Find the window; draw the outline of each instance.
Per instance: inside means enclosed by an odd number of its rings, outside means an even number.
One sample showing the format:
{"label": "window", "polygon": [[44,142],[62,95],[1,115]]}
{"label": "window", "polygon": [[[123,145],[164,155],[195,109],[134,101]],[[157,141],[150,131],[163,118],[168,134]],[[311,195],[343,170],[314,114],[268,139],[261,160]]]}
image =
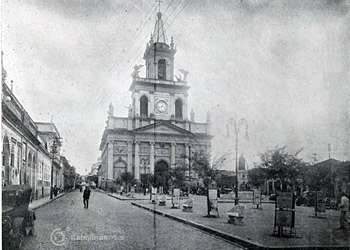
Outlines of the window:
{"label": "window", "polygon": [[166,78],[166,60],[164,59],[160,59],[158,62],[158,79],[162,79],[165,80]]}
{"label": "window", "polygon": [[141,97],[140,100],[140,116],[147,117],[148,115],[148,100],[147,95],[146,97],[145,95]]}
{"label": "window", "polygon": [[182,112],[183,107],[183,103],[181,99],[177,99],[175,102],[175,118],[178,119],[183,119],[183,110]]}
{"label": "window", "polygon": [[13,167],[14,167],[15,149],[15,144],[12,142],[10,153],[10,166]]}

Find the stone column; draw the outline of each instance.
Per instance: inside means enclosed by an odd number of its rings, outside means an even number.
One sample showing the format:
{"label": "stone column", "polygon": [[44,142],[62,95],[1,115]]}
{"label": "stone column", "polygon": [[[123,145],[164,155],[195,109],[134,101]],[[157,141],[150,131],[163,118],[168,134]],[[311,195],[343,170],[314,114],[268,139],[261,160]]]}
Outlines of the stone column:
{"label": "stone column", "polygon": [[183,113],[183,118],[184,120],[188,119],[188,102],[187,95],[184,95],[183,100],[183,111],[182,109]]}
{"label": "stone column", "polygon": [[189,166],[189,144],[185,144],[185,165],[188,166]]}
{"label": "stone column", "polygon": [[127,171],[130,173],[132,173],[132,141],[128,141],[127,144],[127,151],[128,155],[127,158],[128,156],[127,160],[128,158],[127,167]]}
{"label": "stone column", "polygon": [[175,167],[176,161],[175,162],[176,147],[176,143],[171,143],[171,167]]}
{"label": "stone column", "polygon": [[139,151],[140,143],[139,141],[135,141],[135,169],[134,176],[135,174],[135,179],[138,180],[140,179],[140,174],[139,172],[140,166]]}
{"label": "stone column", "polygon": [[135,105],[134,110],[135,108],[134,112],[135,112],[134,116],[136,116],[138,114],[139,117],[140,113],[140,105],[139,94],[140,93],[136,92],[134,94]]}
{"label": "stone column", "polygon": [[154,142],[150,142],[150,173],[153,174],[154,174],[154,166],[155,168],[154,163],[154,144],[155,144]]}
{"label": "stone column", "polygon": [[107,164],[107,177],[106,182],[109,179],[113,179],[113,142],[108,142],[107,152],[108,156],[107,154],[108,159]]}

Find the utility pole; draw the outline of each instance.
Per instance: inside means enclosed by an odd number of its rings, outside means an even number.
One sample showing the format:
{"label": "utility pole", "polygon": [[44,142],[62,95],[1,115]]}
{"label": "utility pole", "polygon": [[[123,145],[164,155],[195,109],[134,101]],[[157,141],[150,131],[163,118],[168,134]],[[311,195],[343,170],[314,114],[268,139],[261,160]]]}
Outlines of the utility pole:
{"label": "utility pole", "polygon": [[53,143],[51,147],[51,158],[52,156],[51,161],[51,180],[50,195],[50,199],[53,199],[53,172],[54,174],[53,167],[54,163],[55,153],[57,153],[57,138],[55,137],[53,141]]}
{"label": "utility pole", "polygon": [[235,205],[239,205],[238,188],[238,144],[239,140],[240,126],[245,125],[246,133],[246,137],[248,140],[248,123],[246,119],[242,118],[239,120],[233,119],[235,118],[230,118],[227,122],[227,136],[229,136],[230,125],[233,129],[233,131],[235,135],[235,141],[236,161],[236,165],[235,170],[236,174],[235,197]]}

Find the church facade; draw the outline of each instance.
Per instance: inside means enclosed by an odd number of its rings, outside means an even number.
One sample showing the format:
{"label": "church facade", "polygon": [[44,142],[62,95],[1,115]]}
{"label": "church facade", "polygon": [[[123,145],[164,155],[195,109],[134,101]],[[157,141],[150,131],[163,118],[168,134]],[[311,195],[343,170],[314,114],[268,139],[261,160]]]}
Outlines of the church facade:
{"label": "church facade", "polygon": [[158,171],[166,171],[177,166],[190,166],[190,156],[195,152],[209,153],[211,145],[211,125],[210,116],[208,112],[206,123],[195,122],[194,112],[188,113],[188,91],[190,87],[187,81],[188,70],[179,69],[184,74],[180,77],[174,75],[174,67],[176,50],[173,37],[168,45],[162,19],[162,14],[158,11],[155,29],[147,45],[144,54],[146,77],[139,77],[140,66],[135,65],[130,88],[132,100],[127,117],[118,117],[114,115],[114,108],[112,104],[109,105],[107,124],[104,131],[100,145],[101,155],[101,165],[99,172],[101,183],[101,188],[108,189],[112,187],[116,179],[124,172],[132,173],[139,182],[143,174],[154,174]]}

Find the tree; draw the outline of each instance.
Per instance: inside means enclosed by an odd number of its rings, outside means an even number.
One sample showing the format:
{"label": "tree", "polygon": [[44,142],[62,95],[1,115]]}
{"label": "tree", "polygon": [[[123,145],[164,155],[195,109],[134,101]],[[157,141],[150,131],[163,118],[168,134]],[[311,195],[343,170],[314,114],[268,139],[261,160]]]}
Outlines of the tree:
{"label": "tree", "polygon": [[186,178],[186,172],[188,169],[187,167],[183,166],[177,166],[173,168],[171,168],[170,172],[170,176],[172,181],[172,185],[177,187],[179,188],[183,188],[185,184]]}
{"label": "tree", "polygon": [[306,163],[301,159],[296,156],[302,151],[300,150],[293,154],[289,154],[286,150],[286,147],[278,148],[273,150],[269,150],[261,155],[261,162],[258,167],[266,169],[266,179],[271,179],[280,182],[281,190],[285,190],[293,186],[294,187],[298,182],[299,177],[300,179],[302,169],[306,166]]}
{"label": "tree", "polygon": [[333,159],[330,159],[323,162],[318,163],[307,167],[304,172],[304,181],[311,191],[322,191],[328,196],[333,197],[335,194],[335,186],[340,183],[349,183],[349,168],[348,163],[341,162]]}
{"label": "tree", "polygon": [[211,164],[210,163],[208,155],[202,153],[194,152],[192,158],[192,167],[193,171],[197,173],[199,178],[201,178],[206,188],[208,188],[212,181],[216,181],[219,176],[219,173],[218,168],[222,163],[225,159],[221,158]]}
{"label": "tree", "polygon": [[258,167],[248,170],[248,184],[249,184],[257,188],[259,188],[263,186],[267,177],[266,169],[265,169],[261,167]]}
{"label": "tree", "polygon": [[125,172],[121,174],[120,177],[122,181],[126,186],[128,191],[129,184],[130,185],[134,185],[136,182],[133,174],[129,172]]}

